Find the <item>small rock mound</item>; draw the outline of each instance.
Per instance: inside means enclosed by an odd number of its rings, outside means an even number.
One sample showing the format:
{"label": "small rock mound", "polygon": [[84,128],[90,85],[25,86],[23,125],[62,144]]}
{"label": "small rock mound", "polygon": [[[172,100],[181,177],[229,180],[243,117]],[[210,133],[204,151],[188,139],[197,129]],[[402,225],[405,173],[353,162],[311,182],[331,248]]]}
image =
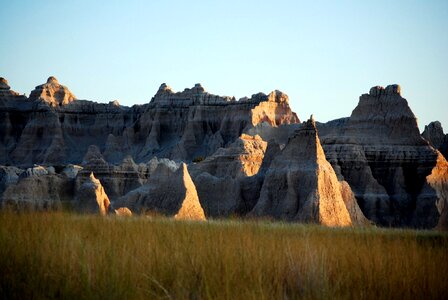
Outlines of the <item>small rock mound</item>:
{"label": "small rock mound", "polygon": [[115,209],[115,213],[117,216],[124,217],[128,217],[132,216],[132,214],[131,210],[126,207],[121,207],[117,209]]}

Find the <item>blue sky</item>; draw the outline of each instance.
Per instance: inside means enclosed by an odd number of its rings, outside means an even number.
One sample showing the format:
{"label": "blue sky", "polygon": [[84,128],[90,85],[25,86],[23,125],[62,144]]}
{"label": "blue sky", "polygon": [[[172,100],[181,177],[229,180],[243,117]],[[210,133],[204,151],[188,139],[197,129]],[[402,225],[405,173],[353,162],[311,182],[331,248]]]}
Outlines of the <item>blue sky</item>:
{"label": "blue sky", "polygon": [[398,83],[402,86],[402,93],[419,119],[420,128],[432,120],[440,120],[448,132],[448,1],[231,1],[43,1],[1,0],[0,19],[0,76],[7,78],[12,88],[19,92],[28,94],[35,86],[44,82],[52,74],[72,90],[78,98],[105,102],[117,99],[124,105],[147,103],[164,81],[175,90],[182,90],[199,82],[211,93],[239,97],[248,96],[260,91],[267,93],[277,88],[288,94],[293,108],[304,121],[312,112],[320,122],[350,115],[362,93],[367,93],[371,86]]}

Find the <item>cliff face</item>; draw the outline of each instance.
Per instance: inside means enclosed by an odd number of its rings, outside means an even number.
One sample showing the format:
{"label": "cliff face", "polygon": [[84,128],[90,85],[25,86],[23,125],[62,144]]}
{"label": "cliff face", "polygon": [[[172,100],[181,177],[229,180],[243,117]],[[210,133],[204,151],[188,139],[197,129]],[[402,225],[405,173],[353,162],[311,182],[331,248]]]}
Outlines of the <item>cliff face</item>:
{"label": "cliff face", "polygon": [[336,172],[339,178],[347,181],[352,189],[360,206],[366,217],[378,224],[388,226],[406,226],[431,228],[437,224],[439,216],[435,203],[440,200],[435,189],[427,187],[427,177],[438,163],[438,153],[420,135],[415,117],[405,99],[401,97],[399,85],[393,85],[386,88],[376,87],[372,88],[369,93],[361,96],[359,103],[350,117],[330,126],[324,126],[321,135],[322,144],[326,155]]}
{"label": "cliff face", "polygon": [[189,161],[201,156],[207,156],[215,152],[218,148],[231,144],[245,131],[262,122],[275,126],[299,122],[298,118],[289,107],[287,96],[279,91],[274,92],[268,95],[258,94],[249,99],[237,101],[233,98],[216,96],[206,92],[198,83],[194,88],[175,93],[164,83],[149,104],[129,108],[121,106],[116,102],[103,104],[77,99],[65,86],[60,85],[54,77],[50,77],[46,84],[37,87],[31,94],[29,99],[10,91],[4,79],[0,91],[0,154],[0,164],[27,166],[34,164],[61,165],[71,163],[80,164],[90,145],[97,145],[107,162],[118,163],[126,156],[130,156],[137,162],[147,161],[154,156]]}
{"label": "cliff face", "polygon": [[[91,179],[89,175],[94,172],[113,208],[128,207],[135,213],[153,210],[179,218],[198,219],[248,214],[292,221],[311,222],[332,226],[361,225],[373,222],[379,225],[424,228],[447,228],[448,186],[448,164],[443,154],[446,137],[440,124],[436,122],[427,126],[421,137],[416,119],[403,96],[399,86],[373,87],[368,94],[363,94],[350,117],[334,120],[324,124],[311,120],[301,124],[289,106],[287,95],[277,90],[267,95],[261,93],[237,100],[210,94],[199,84],[177,93],[164,83],[148,104],[124,108],[116,101],[105,104],[76,99],[75,95],[51,76],[46,84],[36,87],[28,99],[11,90],[7,81],[0,77],[0,202],[3,207],[40,210],[57,209],[67,204],[76,208],[83,203],[78,195]],[[91,211],[106,201],[92,201],[86,204]],[[103,215],[109,209],[104,204]]]}

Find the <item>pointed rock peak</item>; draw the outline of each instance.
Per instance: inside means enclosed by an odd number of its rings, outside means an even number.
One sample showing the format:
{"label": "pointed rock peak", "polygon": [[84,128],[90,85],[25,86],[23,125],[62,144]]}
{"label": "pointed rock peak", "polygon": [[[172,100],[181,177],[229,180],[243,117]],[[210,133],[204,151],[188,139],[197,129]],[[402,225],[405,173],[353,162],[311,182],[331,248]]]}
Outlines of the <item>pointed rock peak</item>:
{"label": "pointed rock peak", "polygon": [[197,92],[201,92],[199,93],[205,92],[205,90],[201,84],[200,83],[196,83],[192,89],[196,91]]}
{"label": "pointed rock peak", "polygon": [[441,123],[438,121],[434,121],[425,126],[425,131],[429,130],[432,131],[441,132],[443,135],[443,129]]}
{"label": "pointed rock peak", "polygon": [[0,78],[0,90],[8,90],[10,89],[10,85],[9,87],[8,82],[5,78],[1,77]]}
{"label": "pointed rock peak", "polygon": [[75,200],[75,205],[76,209],[80,212],[89,213],[98,213],[101,215],[105,215],[109,212],[110,201],[104,189],[99,180],[95,178],[95,177],[92,171],[89,177],[81,186],[77,192]]}
{"label": "pointed rock peak", "polygon": [[311,114],[309,120],[307,122],[311,123],[315,128],[315,121],[314,116],[315,115]]}
{"label": "pointed rock peak", "polygon": [[185,188],[185,196],[178,211],[174,216],[175,219],[180,220],[195,220],[199,221],[202,220],[206,220],[205,214],[198,197],[196,188],[194,184],[188,171],[187,165],[183,162],[180,168],[182,181]]}
{"label": "pointed rock peak", "polygon": [[47,84],[59,84],[58,80],[53,76],[50,76],[47,80]]}
{"label": "pointed rock peak", "polygon": [[40,85],[35,88],[31,93],[29,98],[34,101],[35,100],[40,100],[44,102],[53,107],[56,107],[68,104],[76,100],[75,95],[65,86],[61,85],[55,77],[50,76],[45,84]]}
{"label": "pointed rock peak", "polygon": [[287,94],[279,90],[277,90],[270,92],[268,96],[268,100],[269,102],[284,103],[289,103],[289,98]]}
{"label": "pointed rock peak", "polygon": [[159,88],[158,92],[168,92],[172,93],[173,92],[172,88],[165,83],[162,83]]}

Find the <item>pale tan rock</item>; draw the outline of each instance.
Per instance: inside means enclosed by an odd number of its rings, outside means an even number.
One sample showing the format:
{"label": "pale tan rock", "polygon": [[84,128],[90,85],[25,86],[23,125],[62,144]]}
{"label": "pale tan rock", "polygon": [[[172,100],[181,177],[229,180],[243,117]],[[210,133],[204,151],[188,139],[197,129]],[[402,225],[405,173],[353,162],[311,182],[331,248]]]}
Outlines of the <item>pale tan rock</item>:
{"label": "pale tan rock", "polygon": [[132,216],[132,214],[131,210],[126,207],[122,207],[118,208],[114,210],[116,215],[120,217],[128,217]]}
{"label": "pale tan rock", "polygon": [[448,163],[441,153],[438,152],[436,165],[432,170],[431,174],[426,177],[428,184],[436,191],[438,199],[437,198],[436,205],[440,215],[438,222],[437,228],[443,230],[448,230]]}
{"label": "pale tan rock", "polygon": [[251,178],[258,174],[262,164],[267,145],[259,136],[251,136],[243,133],[236,141],[227,147],[218,149],[215,153],[200,162],[191,164],[189,169],[194,182],[201,202],[207,216],[214,217],[223,217],[231,215],[243,215],[252,209],[258,197],[261,184],[262,178]]}
{"label": "pale tan rock", "polygon": [[66,87],[60,84],[55,77],[52,76],[48,78],[47,83],[38,86],[31,92],[30,97],[31,100],[35,100],[39,99],[46,102],[49,105],[55,107],[68,104],[76,100],[75,95]]}
{"label": "pale tan rock", "polygon": [[243,133],[236,141],[227,147],[218,149],[215,153],[205,159],[196,165],[195,172],[205,172],[218,177],[223,177],[228,175],[234,178],[250,176],[257,174],[262,164],[264,156],[267,146],[267,142],[263,141],[258,135],[252,136]]}
{"label": "pale tan rock", "polygon": [[79,212],[86,213],[97,213],[101,215],[106,215],[109,210],[110,201],[100,181],[91,173],[89,177],[84,182],[79,189],[76,194],[75,204],[76,208]]}
{"label": "pale tan rock", "polygon": [[174,216],[174,218],[180,220],[205,220],[206,218],[198,197],[197,191],[195,186],[188,172],[186,164],[182,164],[181,168],[184,175],[182,179],[186,190],[184,198],[180,208],[178,212]]}
{"label": "pale tan rock", "polygon": [[[258,105],[252,109],[251,113],[252,115],[252,119],[251,121],[253,126],[262,123],[266,123],[270,125],[275,127],[284,124],[298,123],[299,121],[297,116],[291,109],[289,105],[289,100],[288,96],[280,91],[276,90],[267,95],[267,101],[260,101]],[[252,98],[263,98],[263,94],[259,94]]]}

